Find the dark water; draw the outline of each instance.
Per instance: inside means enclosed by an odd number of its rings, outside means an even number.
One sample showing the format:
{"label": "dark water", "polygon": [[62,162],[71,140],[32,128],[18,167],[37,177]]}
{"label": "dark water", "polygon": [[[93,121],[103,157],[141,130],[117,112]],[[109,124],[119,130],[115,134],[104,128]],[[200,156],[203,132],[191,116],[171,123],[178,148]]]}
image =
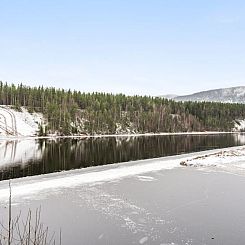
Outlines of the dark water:
{"label": "dark water", "polygon": [[222,135],[187,135],[165,136],[123,137],[113,137],[93,138],[77,139],[73,138],[57,139],[32,139],[8,141],[6,140],[0,140],[0,180],[43,174],[66,170],[83,168],[93,166],[143,159],[153,158],[178,154],[231,146],[243,145],[245,141],[245,134],[224,134]]}

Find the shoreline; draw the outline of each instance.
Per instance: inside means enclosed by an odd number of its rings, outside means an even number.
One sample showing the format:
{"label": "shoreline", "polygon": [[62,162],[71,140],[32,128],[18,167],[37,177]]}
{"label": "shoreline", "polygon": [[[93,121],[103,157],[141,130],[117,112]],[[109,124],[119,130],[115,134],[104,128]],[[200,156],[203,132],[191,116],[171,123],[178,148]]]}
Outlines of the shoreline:
{"label": "shoreline", "polygon": [[230,134],[245,134],[244,132],[230,131],[203,131],[205,132],[199,131],[201,132],[185,132],[167,133],[169,132],[156,133],[128,134],[112,134],[92,135],[74,135],[60,136],[56,135],[42,136],[0,136],[0,141],[3,140],[11,140],[32,139],[56,139],[75,138],[79,139],[92,138],[106,138],[117,137],[115,138],[124,137],[134,137],[155,136],[168,136],[189,135],[209,135]]}

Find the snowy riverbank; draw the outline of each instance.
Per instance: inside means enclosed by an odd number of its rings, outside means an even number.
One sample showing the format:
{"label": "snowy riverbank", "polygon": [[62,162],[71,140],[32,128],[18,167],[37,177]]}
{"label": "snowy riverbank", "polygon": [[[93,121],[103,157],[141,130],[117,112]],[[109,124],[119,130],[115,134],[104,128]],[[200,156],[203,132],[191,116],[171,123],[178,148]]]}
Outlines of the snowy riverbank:
{"label": "snowy riverbank", "polygon": [[231,165],[235,163],[238,164],[238,162],[240,167],[245,169],[245,147],[243,146],[242,146],[237,148],[237,147],[229,149],[224,149],[217,152],[208,154],[204,154],[200,156],[190,158],[181,162],[180,165],[184,166],[205,167],[211,166],[212,167],[221,167],[227,164]]}

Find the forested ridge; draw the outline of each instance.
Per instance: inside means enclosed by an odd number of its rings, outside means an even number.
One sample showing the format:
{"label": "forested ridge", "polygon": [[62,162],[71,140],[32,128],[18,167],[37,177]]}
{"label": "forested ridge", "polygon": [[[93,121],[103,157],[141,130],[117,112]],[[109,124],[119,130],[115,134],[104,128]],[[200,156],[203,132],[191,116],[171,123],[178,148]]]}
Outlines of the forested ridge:
{"label": "forested ridge", "polygon": [[[23,84],[17,85],[0,82],[0,105],[11,105],[18,109],[23,106],[27,108],[30,112],[40,112],[44,114],[47,122],[47,129],[45,133],[74,134],[99,134],[132,133],[184,132],[193,131],[231,131],[234,125],[234,120],[241,119],[245,119],[245,104],[228,104],[209,102],[177,102],[163,98],[144,96],[128,96],[121,94],[116,95],[105,93],[84,93],[77,91],[43,87],[44,86],[36,87],[24,86]],[[41,129],[40,134],[45,134]]]}

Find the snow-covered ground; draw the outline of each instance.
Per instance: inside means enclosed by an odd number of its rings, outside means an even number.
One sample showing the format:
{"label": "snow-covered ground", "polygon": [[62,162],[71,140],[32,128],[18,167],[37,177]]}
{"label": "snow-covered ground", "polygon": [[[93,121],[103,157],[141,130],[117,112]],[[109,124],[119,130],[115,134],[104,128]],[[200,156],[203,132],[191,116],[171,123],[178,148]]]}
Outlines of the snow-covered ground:
{"label": "snow-covered ground", "polygon": [[186,160],[181,161],[180,165],[190,167],[195,167],[201,170],[209,171],[219,171],[241,176],[245,176],[245,146],[240,146],[242,147],[237,147],[229,149],[224,149],[219,151],[215,153],[203,154],[199,156],[186,159]]}
{"label": "snow-covered ground", "polygon": [[0,136],[32,136],[37,135],[38,130],[39,128],[39,124],[42,124],[43,120],[43,118],[42,114],[38,113],[34,113],[30,114],[25,108],[21,107],[21,111],[17,111],[8,106],[0,106]]}
{"label": "snow-covered ground", "polygon": [[232,130],[237,131],[245,131],[245,119],[243,120],[236,120],[234,123],[234,129]]}
{"label": "snow-covered ground", "polygon": [[191,167],[195,167],[201,170],[209,171],[219,171],[228,173],[236,175],[244,176],[245,174],[245,146],[240,146],[242,147],[239,147],[228,149],[221,150],[215,153],[205,154],[200,155],[200,156],[189,158],[180,162],[181,166]]}
{"label": "snow-covered ground", "polygon": [[240,146],[242,147],[239,147],[228,149],[221,150],[217,152],[208,154],[204,154],[193,158],[189,158],[180,162],[181,165],[184,166],[205,167],[211,166],[212,167],[226,167],[226,165],[229,165],[229,167],[233,166],[234,164],[245,170],[245,146]]}

